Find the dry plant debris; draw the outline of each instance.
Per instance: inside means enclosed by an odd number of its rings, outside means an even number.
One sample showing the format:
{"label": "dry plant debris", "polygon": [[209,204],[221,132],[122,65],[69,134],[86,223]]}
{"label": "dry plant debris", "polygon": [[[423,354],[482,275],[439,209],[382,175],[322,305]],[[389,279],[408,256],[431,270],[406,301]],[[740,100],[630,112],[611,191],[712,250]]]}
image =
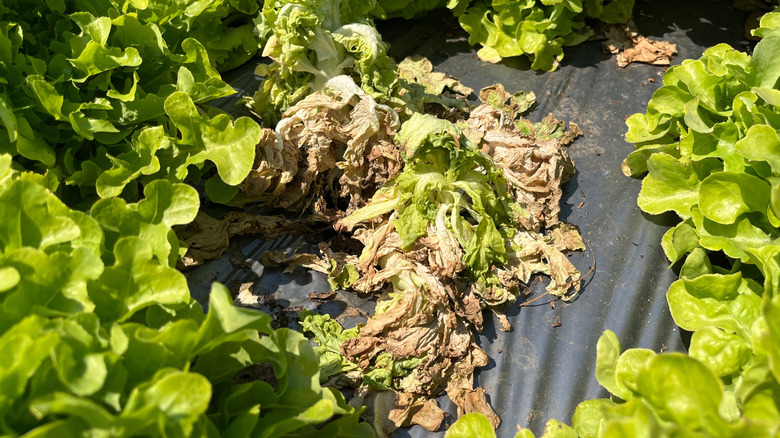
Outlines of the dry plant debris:
{"label": "dry plant debris", "polygon": [[677,55],[677,49],[676,45],[665,41],[657,41],[651,40],[639,34],[632,20],[625,24],[611,25],[607,27],[606,34],[607,39],[602,45],[605,51],[609,53],[616,54],[616,59],[619,67],[624,67],[633,62],[639,62],[657,65],[669,65],[672,56]]}
{"label": "dry plant debris", "polygon": [[[327,274],[333,290],[342,289],[377,298],[376,310],[364,325],[346,329],[330,318],[307,310],[300,313],[303,330],[314,335],[323,384],[356,386],[355,404],[368,406],[365,417],[383,437],[399,427],[417,423],[430,430],[440,429],[445,415],[433,399],[445,391],[461,414],[483,412],[495,427],[500,421],[481,388],[474,388],[474,370],[489,363],[486,353],[475,343],[475,334],[483,328],[483,310],[491,308],[504,332],[512,329],[500,306],[523,296],[534,274],[549,275],[548,293],[568,300],[578,293],[580,274],[564,254],[585,248],[577,228],[559,220],[562,186],[574,173],[574,163],[565,148],[582,133],[574,123],[567,125],[550,114],[535,124],[523,118],[536,102],[533,93],[508,93],[500,84],[480,90],[481,105],[471,108],[463,96],[473,92],[454,79],[433,71],[430,61],[418,57],[400,63],[400,75],[409,87],[407,96],[440,117],[414,112],[402,125],[395,110],[377,103],[345,76],[339,76],[286,111],[274,130],[264,130],[254,169],[244,183],[242,197],[307,215],[295,220],[273,217],[257,219],[253,229],[246,217],[234,215],[220,221],[201,216],[187,239],[192,263],[220,254],[237,230],[268,235],[274,226],[281,230],[304,229],[318,222],[330,223],[335,231],[362,245],[362,251],[344,251],[329,242],[321,242],[316,253],[268,251],[261,261],[268,266],[283,266],[288,273],[298,265]],[[438,109],[447,107],[458,109],[443,115]]]}

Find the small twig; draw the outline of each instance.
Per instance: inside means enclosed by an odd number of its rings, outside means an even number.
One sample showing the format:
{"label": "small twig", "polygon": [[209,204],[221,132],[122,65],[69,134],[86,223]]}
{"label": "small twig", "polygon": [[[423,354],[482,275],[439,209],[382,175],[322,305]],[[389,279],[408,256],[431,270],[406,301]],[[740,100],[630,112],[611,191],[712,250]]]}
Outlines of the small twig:
{"label": "small twig", "polygon": [[[595,255],[589,242],[587,239],[583,239],[587,246],[591,254],[593,261],[593,263],[587,273],[579,278],[580,279],[570,281],[564,284],[565,290],[572,286],[577,282],[580,282],[589,276],[593,273],[595,269],[596,263]],[[550,294],[550,289],[541,295],[529,301],[526,301],[520,304],[519,307],[523,307],[532,303],[536,301],[549,294]]]}
{"label": "small twig", "polygon": [[550,292],[549,290],[547,291],[541,295],[529,301],[526,301],[520,304],[519,307],[523,307],[532,303],[549,294]]}

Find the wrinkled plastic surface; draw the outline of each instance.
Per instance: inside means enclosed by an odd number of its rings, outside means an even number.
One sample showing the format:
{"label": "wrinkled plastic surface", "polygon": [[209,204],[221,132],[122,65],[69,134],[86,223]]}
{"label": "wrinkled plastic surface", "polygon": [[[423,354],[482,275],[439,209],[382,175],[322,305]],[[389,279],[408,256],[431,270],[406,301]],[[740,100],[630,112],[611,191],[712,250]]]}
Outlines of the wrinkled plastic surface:
{"label": "wrinkled plastic surface", "polygon": [[[640,347],[660,351],[684,351],[684,336],[671,320],[665,297],[668,286],[676,278],[663,253],[659,241],[672,221],[670,217],[651,218],[640,211],[635,202],[642,181],[623,176],[619,164],[634,147],[624,141],[625,117],[644,110],[653,92],[661,86],[664,67],[634,64],[620,70],[613,57],[602,52],[599,41],[567,49],[561,69],[547,74],[531,71],[524,60],[509,60],[499,64],[482,63],[453,18],[444,11],[416,21],[388,21],[378,26],[385,40],[391,44],[390,54],[398,59],[415,53],[430,58],[438,70],[451,74],[475,90],[499,82],[509,91],[534,91],[539,105],[529,117],[536,122],[550,112],[560,119],[577,123],[585,134],[569,148],[578,173],[564,188],[562,219],[577,225],[593,250],[574,254],[570,258],[583,273],[594,270],[584,281],[581,294],[573,303],[551,302],[546,297],[520,309],[516,303],[505,308],[514,330],[507,333],[497,331],[495,318],[486,315],[487,323],[478,340],[492,360],[476,374],[476,384],[484,388],[502,422],[496,434],[500,437],[512,437],[520,424],[540,436],[548,419],[555,418],[568,423],[579,401],[609,395],[594,378],[597,339],[606,328],[615,331],[624,348]],[[264,251],[272,249],[290,250],[316,242],[317,236],[291,236],[267,243],[250,237],[240,237],[223,257],[187,272],[193,296],[204,303],[212,280],[226,283],[236,291],[240,284],[252,282],[254,294],[262,296],[262,309],[273,314],[278,325],[297,328],[296,311],[304,307],[331,314],[350,327],[372,310],[373,303],[342,291],[325,303],[309,302],[309,294],[330,290],[324,276],[298,268],[291,274],[264,267],[258,262]],[[723,42],[742,50],[750,48],[742,35],[747,14],[731,9],[730,2],[713,0],[637,1],[635,21],[641,34],[677,44],[678,52],[672,63],[699,57],[705,48]],[[241,93],[251,93],[260,82],[252,75],[253,64],[225,75]],[[437,435],[419,427],[397,430],[396,437]],[[454,422],[456,409],[445,397],[439,401]],[[534,297],[544,291],[544,284],[533,285]],[[235,101],[223,101],[225,109]]]}

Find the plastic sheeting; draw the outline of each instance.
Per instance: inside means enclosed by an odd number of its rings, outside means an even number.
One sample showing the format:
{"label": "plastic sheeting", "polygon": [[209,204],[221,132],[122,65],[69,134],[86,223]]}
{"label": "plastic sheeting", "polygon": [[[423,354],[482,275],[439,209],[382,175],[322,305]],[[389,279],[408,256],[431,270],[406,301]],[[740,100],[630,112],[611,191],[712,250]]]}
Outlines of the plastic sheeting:
{"label": "plastic sheeting", "polygon": [[[483,387],[502,422],[496,434],[500,437],[512,437],[520,424],[539,435],[551,417],[568,423],[579,401],[609,395],[595,380],[596,342],[606,328],[615,331],[624,348],[642,347],[658,351],[685,351],[684,336],[671,320],[665,297],[666,290],[675,277],[659,245],[663,234],[674,218],[644,215],[635,204],[642,181],[623,176],[619,164],[634,147],[624,141],[625,117],[644,110],[653,92],[661,86],[664,67],[634,64],[620,70],[613,56],[603,53],[598,41],[566,49],[562,67],[554,72],[532,72],[525,60],[510,60],[494,65],[478,60],[475,49],[467,44],[467,35],[445,10],[416,21],[387,21],[378,27],[395,58],[418,54],[428,57],[439,70],[454,76],[475,90],[499,82],[509,91],[534,91],[538,104],[530,119],[537,121],[551,112],[560,119],[577,123],[585,134],[569,148],[578,173],[565,187],[561,218],[578,226],[593,250],[573,254],[570,259],[584,273],[596,264],[591,275],[584,280],[580,296],[574,302],[552,302],[546,297],[520,309],[516,303],[505,308],[514,330],[507,333],[497,331],[496,320],[489,315],[478,341],[492,360],[476,373],[476,384]],[[297,310],[306,307],[330,314],[349,327],[370,313],[373,303],[344,292],[321,304],[308,300],[309,294],[330,290],[324,276],[298,268],[291,274],[263,267],[258,260],[269,249],[290,250],[316,242],[317,236],[290,236],[270,243],[247,237],[239,238],[222,258],[187,272],[193,296],[205,303],[212,280],[226,283],[235,290],[243,283],[253,283],[252,291],[261,297],[262,309],[274,315],[277,325],[297,328]],[[713,0],[636,1],[635,22],[641,34],[677,44],[678,52],[672,63],[699,57],[705,48],[723,42],[745,51],[750,47],[742,35],[747,14],[731,9],[730,2]],[[224,75],[241,93],[251,93],[259,84],[250,65]],[[396,437],[436,435],[418,426],[397,431]],[[450,415],[448,423],[455,420],[455,407],[444,396],[439,403]],[[534,297],[545,289],[542,283],[533,286]],[[225,108],[235,102],[224,101]]]}

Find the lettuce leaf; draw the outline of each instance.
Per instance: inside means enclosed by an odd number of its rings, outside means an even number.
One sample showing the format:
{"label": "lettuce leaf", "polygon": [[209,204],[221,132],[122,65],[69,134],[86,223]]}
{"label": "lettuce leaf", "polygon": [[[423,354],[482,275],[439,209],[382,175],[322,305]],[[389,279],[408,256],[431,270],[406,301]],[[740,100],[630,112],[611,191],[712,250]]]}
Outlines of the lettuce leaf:
{"label": "lettuce leaf", "polygon": [[449,2],[448,7],[454,9],[461,25],[470,35],[469,44],[482,46],[478,52],[479,57],[486,62],[498,62],[507,57],[526,56],[531,60],[531,69],[551,71],[556,69],[563,58],[563,47],[579,44],[593,34],[593,30],[585,24],[585,20],[593,18],[607,23],[624,23],[629,20],[634,4],[633,0],[614,0],[606,3],[601,0],[587,0],[583,3],[579,0],[529,0],[516,2],[476,0],[461,15],[457,8],[462,8],[463,2]]}
{"label": "lettuce leaf", "polygon": [[462,134],[461,129],[450,122],[428,115],[414,114],[401,128],[395,139],[404,146],[406,166],[391,184],[379,190],[370,203],[341,220],[338,226],[350,229],[359,223],[389,212],[395,212],[394,226],[401,237],[401,249],[408,249],[422,236],[427,234],[429,225],[434,224],[438,215],[443,213],[449,230],[464,250],[463,260],[475,277],[485,276],[494,264],[500,265],[509,260],[504,239],[509,231],[504,228],[513,224],[506,182],[500,170],[496,168],[491,158],[481,152]]}
{"label": "lettuce leaf", "polygon": [[200,201],[192,187],[161,180],[147,185],[144,200],[130,205],[118,199],[102,200],[87,214],[68,208],[44,185],[45,179],[9,168],[10,157],[3,154],[0,158],[0,205],[8,218],[0,235],[0,353],[12,360],[0,368],[0,422],[6,433],[48,434],[193,436],[206,434],[276,436],[292,433],[302,436],[321,436],[320,424],[329,420],[326,433],[336,435],[373,436],[369,425],[357,421],[362,410],[350,407],[336,390],[320,387],[319,361],[308,340],[295,331],[270,329],[270,315],[234,306],[226,287],[216,284],[212,287],[207,315],[191,297],[184,276],[168,265],[167,253],[156,257],[162,239],[173,235],[170,226],[191,221]]}
{"label": "lettuce leaf", "polygon": [[381,103],[394,103],[401,105],[397,66],[387,55],[385,45],[369,17],[376,5],[375,1],[329,0],[322,2],[303,0],[289,3],[278,0],[265,2],[261,13],[255,21],[263,46],[263,55],[271,58],[275,62],[270,65],[261,65],[255,73],[265,78],[259,90],[248,102],[269,127],[275,125],[284,111],[312,92],[319,91],[328,80],[340,75],[349,75],[368,94]]}
{"label": "lettuce leaf", "polygon": [[780,288],[780,248],[777,244],[779,220],[772,206],[778,182],[776,155],[780,114],[775,100],[780,69],[775,56],[779,34],[775,17],[770,13],[756,33],[764,37],[751,56],[722,44],[707,49],[699,60],[686,60],[681,65],[670,68],[664,76],[664,86],[656,91],[645,112],[629,117],[627,139],[637,146],[624,162],[626,175],[645,175],[638,201],[639,207],[652,215],[673,210],[683,221],[664,235],[663,248],[672,263],[684,259],[679,278],[668,290],[667,299],[672,316],[679,327],[692,332],[688,354],[661,353],[632,348],[623,352],[615,334],[607,330],[599,341],[596,377],[615,397],[609,400],[591,400],[579,405],[572,424],[579,436],[620,436],[638,431],[654,436],[774,436],[780,424],[780,405],[773,395],[780,387],[776,365],[778,348],[769,340],[778,326],[777,299]]}

